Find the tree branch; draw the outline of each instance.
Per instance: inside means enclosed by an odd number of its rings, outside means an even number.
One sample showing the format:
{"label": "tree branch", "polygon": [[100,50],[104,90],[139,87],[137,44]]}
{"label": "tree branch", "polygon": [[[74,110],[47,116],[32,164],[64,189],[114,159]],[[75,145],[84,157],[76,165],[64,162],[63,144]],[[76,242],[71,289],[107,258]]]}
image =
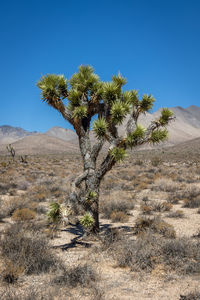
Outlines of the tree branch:
{"label": "tree branch", "polygon": [[105,142],[105,139],[102,139],[98,141],[97,142],[95,145],[93,145],[91,153],[91,158],[96,161],[97,157],[98,157],[99,153],[101,150]]}

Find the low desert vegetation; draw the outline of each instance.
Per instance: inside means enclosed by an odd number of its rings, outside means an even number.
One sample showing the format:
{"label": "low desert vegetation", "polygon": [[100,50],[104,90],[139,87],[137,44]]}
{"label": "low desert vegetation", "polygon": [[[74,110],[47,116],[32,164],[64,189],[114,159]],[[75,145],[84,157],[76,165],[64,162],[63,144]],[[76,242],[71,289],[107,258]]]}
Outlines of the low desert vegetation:
{"label": "low desert vegetation", "polygon": [[[65,300],[67,294],[69,299],[124,299],[129,296],[133,297],[144,296],[155,299],[162,289],[154,282],[159,282],[166,292],[165,299],[198,299],[199,295],[198,284],[200,271],[199,216],[199,176],[196,165],[192,162],[178,156],[166,156],[168,151],[144,154],[141,150],[133,160],[131,152],[123,163],[118,163],[101,183],[100,204],[100,233],[96,236],[91,235],[86,225],[90,223],[91,218],[86,216],[82,207],[78,205],[75,213],[70,214],[70,207],[66,205],[70,189],[70,183],[78,172],[82,157],[68,154],[35,156],[29,156],[27,164],[21,164],[16,156],[14,162],[11,157],[0,157],[0,208],[0,299],[44,300],[57,298]],[[63,209],[62,214],[67,213],[67,220],[58,217],[58,222],[49,219],[49,215],[52,203],[56,203]],[[145,285],[150,283],[151,289],[150,297],[140,283],[141,275]],[[157,155],[159,159],[159,165],[152,164],[152,159]],[[177,293],[171,297],[170,287],[176,289]],[[92,198],[88,195],[88,201]]]}

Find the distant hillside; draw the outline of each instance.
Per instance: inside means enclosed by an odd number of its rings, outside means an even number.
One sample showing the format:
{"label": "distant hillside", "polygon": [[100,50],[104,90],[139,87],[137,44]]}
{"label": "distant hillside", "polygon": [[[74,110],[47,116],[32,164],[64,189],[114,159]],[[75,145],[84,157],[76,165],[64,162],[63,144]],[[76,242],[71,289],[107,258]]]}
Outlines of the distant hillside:
{"label": "distant hillside", "polygon": [[[13,143],[12,144],[12,145],[16,151],[16,155],[22,155],[49,154],[56,154],[66,152],[76,152],[78,151],[78,147],[66,141],[53,137],[48,136],[44,134],[34,134],[36,135],[27,136]],[[0,154],[4,155],[8,154],[6,147],[6,145],[2,144],[0,146]]]}
{"label": "distant hillside", "polygon": [[4,126],[0,126],[0,144],[7,144],[12,143],[16,141],[25,137],[25,136],[29,136],[37,133],[35,132],[29,132],[19,127],[14,127],[7,125],[2,125]]}
{"label": "distant hillside", "polygon": [[75,132],[75,131],[68,129],[67,129],[60,127],[52,127],[52,128],[48,130],[45,134],[46,135],[58,138],[66,141],[70,141],[74,140],[78,141],[77,136]]}
{"label": "distant hillside", "polygon": [[[72,130],[59,127],[53,127],[44,134],[40,134],[35,132],[29,132],[21,128],[4,125],[0,127],[0,153],[5,153],[5,145],[11,143],[16,147],[18,154],[24,153],[28,154],[44,153],[60,153],[68,151],[79,151],[78,143],[78,139],[75,132]],[[170,108],[174,113],[176,117],[175,121],[172,122],[168,128],[169,132],[169,140],[153,148],[158,148],[171,146],[190,141],[200,137],[200,107],[195,106],[191,106],[185,109],[181,107]],[[161,109],[152,114],[147,113],[139,118],[139,123],[146,127],[154,120],[159,117]],[[120,135],[125,132],[127,118],[120,128]],[[92,131],[90,135],[93,144],[95,141],[95,136]],[[150,145],[146,145],[141,147],[141,149],[148,149],[153,147]]]}

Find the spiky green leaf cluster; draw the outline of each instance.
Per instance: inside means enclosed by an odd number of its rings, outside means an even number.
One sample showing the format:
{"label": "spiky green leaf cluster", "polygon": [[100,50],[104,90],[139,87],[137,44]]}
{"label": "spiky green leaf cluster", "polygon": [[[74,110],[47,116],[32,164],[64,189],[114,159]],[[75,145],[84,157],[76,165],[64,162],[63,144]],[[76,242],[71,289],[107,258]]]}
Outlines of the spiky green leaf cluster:
{"label": "spiky green leaf cluster", "polygon": [[86,201],[88,204],[95,200],[97,196],[97,193],[94,191],[89,191],[86,196]]}
{"label": "spiky green leaf cluster", "polygon": [[87,107],[83,105],[84,106],[78,106],[74,108],[73,113],[73,118],[76,119],[81,119],[87,116]]}
{"label": "spiky green leaf cluster", "polygon": [[103,84],[103,88],[102,97],[104,100],[106,102],[111,105],[114,102],[119,99],[121,94],[121,90],[118,85],[114,82],[107,82]]}
{"label": "spiky green leaf cluster", "polygon": [[47,74],[46,76],[42,76],[42,78],[37,82],[37,86],[41,89],[42,99],[48,103],[48,104],[52,104],[53,101],[67,97],[67,85],[64,75]]}
{"label": "spiky green leaf cluster", "polygon": [[119,162],[123,161],[123,159],[127,156],[126,151],[122,148],[118,147],[114,147],[114,148],[110,150],[111,157],[116,161],[120,161]]}
{"label": "spiky green leaf cluster", "polygon": [[112,81],[121,88],[121,87],[127,83],[127,82],[126,78],[123,78],[120,73],[119,71],[118,76],[112,76]]}
{"label": "spiky green leaf cluster", "polygon": [[131,91],[127,91],[123,92],[123,94],[122,95],[125,102],[128,103],[133,106],[137,106],[139,103],[138,92],[137,90],[133,90]]}
{"label": "spiky green leaf cluster", "polygon": [[59,203],[55,202],[54,202],[50,204],[50,208],[47,214],[49,220],[53,222],[53,223],[57,223],[61,218],[61,207]]}
{"label": "spiky green leaf cluster", "polygon": [[168,131],[165,129],[157,129],[153,131],[150,138],[150,142],[152,142],[154,144],[161,142],[166,140],[168,136]]}
{"label": "spiky green leaf cluster", "polygon": [[80,104],[82,93],[79,91],[75,89],[71,89],[69,92],[68,96],[68,100],[69,100],[72,107],[79,106]]}
{"label": "spiky green leaf cluster", "polygon": [[117,101],[112,104],[111,111],[112,119],[113,123],[117,124],[121,124],[129,111],[129,104],[126,103],[121,101]]}
{"label": "spiky green leaf cluster", "polygon": [[146,129],[142,126],[141,125],[137,125],[136,129],[131,133],[127,136],[126,142],[127,146],[131,148],[137,145],[139,141],[140,141],[144,138]]}
{"label": "spiky green leaf cluster", "polygon": [[99,84],[99,78],[95,73],[94,75],[94,70],[91,66],[87,65],[81,65],[79,68],[78,72],[73,75],[69,81],[70,84],[72,88],[82,93],[88,93],[89,89],[91,93],[94,91],[98,91],[96,90],[100,87]]}
{"label": "spiky green leaf cluster", "polygon": [[146,112],[150,110],[152,108],[155,101],[154,97],[150,95],[143,95],[142,100],[140,102],[140,108],[141,112]]}
{"label": "spiky green leaf cluster", "polygon": [[173,115],[173,112],[167,108],[163,108],[162,113],[161,111],[161,116],[159,120],[160,124],[163,126],[167,125],[170,119]]}
{"label": "spiky green leaf cluster", "polygon": [[80,220],[81,225],[87,229],[91,228],[92,227],[94,223],[94,218],[90,215],[92,214],[86,213]]}
{"label": "spiky green leaf cluster", "polygon": [[106,120],[103,118],[98,118],[100,119],[96,119],[93,124],[93,129],[97,137],[100,138],[104,137],[106,133],[108,125],[107,124]]}

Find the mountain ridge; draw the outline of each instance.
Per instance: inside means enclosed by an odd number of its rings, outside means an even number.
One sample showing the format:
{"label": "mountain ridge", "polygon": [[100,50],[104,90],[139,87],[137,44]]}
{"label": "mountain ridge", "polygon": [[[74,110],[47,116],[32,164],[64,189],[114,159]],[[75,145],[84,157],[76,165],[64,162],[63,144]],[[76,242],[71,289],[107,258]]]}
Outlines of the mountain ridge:
{"label": "mountain ridge", "polygon": [[[19,127],[13,127],[9,125],[2,125],[0,128],[0,153],[5,152],[5,145],[10,143],[17,147],[19,153],[26,152],[26,148],[33,152],[35,154],[36,152],[43,153],[46,151],[48,153],[53,152],[51,153],[65,152],[65,148],[73,151],[78,148],[78,139],[75,131],[58,126],[55,126],[51,128],[44,133],[37,132],[35,131],[31,132]],[[178,106],[170,108],[175,114],[176,118],[168,127],[169,133],[169,141],[159,145],[158,147],[166,147],[175,145],[189,141],[200,137],[200,107],[193,105],[185,108]],[[139,118],[139,123],[146,127],[155,119],[159,117],[161,109],[153,113],[146,113],[146,115]],[[119,133],[124,134],[126,127],[126,122],[124,122],[120,128]],[[91,130],[91,138],[93,144],[95,140],[94,134]],[[56,147],[52,145],[56,143]]]}

